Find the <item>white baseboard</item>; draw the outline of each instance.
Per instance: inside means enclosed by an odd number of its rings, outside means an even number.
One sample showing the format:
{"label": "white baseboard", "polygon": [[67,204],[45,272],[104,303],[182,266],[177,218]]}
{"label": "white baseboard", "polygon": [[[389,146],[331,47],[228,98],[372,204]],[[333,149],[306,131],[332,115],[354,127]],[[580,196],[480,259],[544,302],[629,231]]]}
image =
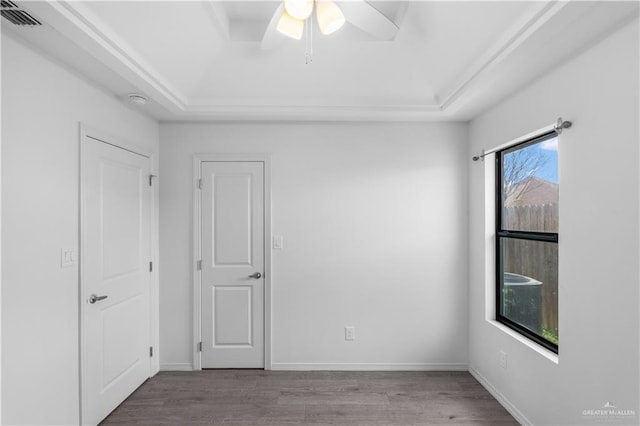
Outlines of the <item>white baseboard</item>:
{"label": "white baseboard", "polygon": [[476,370],[469,366],[468,369],[469,373],[501,404],[521,425],[532,425],[533,423],[527,419],[525,415],[519,410],[502,394],[481,374]]}
{"label": "white baseboard", "polygon": [[192,364],[188,363],[163,363],[165,364],[160,364],[160,371],[193,371],[193,367]]}
{"label": "white baseboard", "polygon": [[288,363],[272,362],[272,370],[314,371],[467,371],[468,367],[466,363],[449,363],[445,364],[435,363]]}

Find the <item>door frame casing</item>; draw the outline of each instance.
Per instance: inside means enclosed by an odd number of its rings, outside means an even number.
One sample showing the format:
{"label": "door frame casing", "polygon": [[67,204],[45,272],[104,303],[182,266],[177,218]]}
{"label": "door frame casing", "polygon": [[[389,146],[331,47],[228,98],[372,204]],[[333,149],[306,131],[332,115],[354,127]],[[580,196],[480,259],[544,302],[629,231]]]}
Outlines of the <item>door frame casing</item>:
{"label": "door frame casing", "polygon": [[201,295],[202,273],[197,266],[202,255],[201,242],[201,198],[202,194],[198,184],[201,177],[201,163],[206,162],[262,162],[264,166],[264,263],[264,331],[264,370],[272,370],[272,309],[272,263],[271,242],[272,238],[271,209],[271,156],[267,153],[203,153],[193,155],[193,243],[192,260],[193,282],[193,339],[192,343],[193,363],[193,370],[202,370],[201,353],[198,349],[198,344],[202,339],[201,308]]}
{"label": "door frame casing", "polygon": [[[86,306],[85,300],[84,273],[85,246],[84,241],[86,217],[86,211],[83,180],[84,170],[85,140],[90,139],[148,158],[149,164],[149,170],[152,175],[157,176],[154,153],[113,135],[86,125],[82,121],[79,125],[79,169],[78,184],[79,198],[78,246],[79,259],[78,264],[78,311],[79,319],[78,323],[79,343],[79,424],[83,424],[86,417],[84,413],[86,397],[84,382],[86,378],[85,370],[86,346],[83,323]],[[159,314],[158,261],[157,232],[157,190],[158,186],[154,184],[150,193],[149,204],[149,253],[154,266],[153,270],[150,274],[149,291],[149,311],[150,317],[149,342],[154,349],[153,356],[149,358],[149,377],[154,376],[159,370]]]}

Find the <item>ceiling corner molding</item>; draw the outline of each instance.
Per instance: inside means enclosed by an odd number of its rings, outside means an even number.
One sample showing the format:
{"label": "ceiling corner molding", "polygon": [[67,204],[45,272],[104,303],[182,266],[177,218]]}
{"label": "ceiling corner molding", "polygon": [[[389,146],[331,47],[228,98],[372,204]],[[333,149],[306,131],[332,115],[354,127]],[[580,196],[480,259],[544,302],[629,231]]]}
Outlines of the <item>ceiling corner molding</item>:
{"label": "ceiling corner molding", "polygon": [[197,107],[191,106],[185,109],[183,118],[188,120],[237,121],[253,120],[264,121],[334,121],[338,122],[349,121],[380,121],[389,122],[412,121],[423,121],[432,119],[443,112],[438,105],[388,105],[372,106],[300,105],[265,105],[261,106],[249,105],[222,106],[202,105]]}
{"label": "ceiling corner molding", "polygon": [[470,67],[467,73],[448,89],[443,92],[447,94],[442,97],[441,108],[444,112],[457,101],[461,100],[470,87],[474,83],[490,69],[498,65],[540,29],[546,23],[559,13],[569,2],[552,0],[544,2],[535,2],[529,11],[504,33],[502,37],[480,58]]}
{"label": "ceiling corner molding", "polygon": [[224,40],[230,40],[230,25],[229,18],[226,13],[223,7],[219,1],[209,0],[205,2],[205,7],[212,22],[214,27],[217,30]]}
{"label": "ceiling corner molding", "polygon": [[186,97],[182,94],[160,75],[112,31],[98,24],[99,20],[86,10],[82,10],[81,3],[66,1],[62,2],[35,2],[27,5],[49,25],[97,59],[135,85],[146,91],[149,96],[161,98],[164,102],[160,102],[163,106],[175,110],[184,110],[186,106]]}

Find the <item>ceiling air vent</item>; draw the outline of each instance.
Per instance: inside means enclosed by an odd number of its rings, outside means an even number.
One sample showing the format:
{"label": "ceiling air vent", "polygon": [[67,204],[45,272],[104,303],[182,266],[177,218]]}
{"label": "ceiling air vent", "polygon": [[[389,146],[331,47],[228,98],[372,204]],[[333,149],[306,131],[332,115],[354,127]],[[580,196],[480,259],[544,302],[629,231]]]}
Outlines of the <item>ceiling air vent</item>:
{"label": "ceiling air vent", "polygon": [[38,26],[42,25],[39,21],[34,18],[28,13],[18,8],[14,2],[7,0],[0,0],[0,14],[6,19],[12,23],[16,25],[23,26]]}

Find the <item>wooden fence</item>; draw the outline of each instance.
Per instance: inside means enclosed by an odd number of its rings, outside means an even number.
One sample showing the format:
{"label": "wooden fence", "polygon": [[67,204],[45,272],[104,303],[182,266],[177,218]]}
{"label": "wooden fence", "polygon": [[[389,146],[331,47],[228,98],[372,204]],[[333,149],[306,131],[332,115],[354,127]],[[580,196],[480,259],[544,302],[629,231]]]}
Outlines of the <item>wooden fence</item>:
{"label": "wooden fence", "polygon": [[[554,243],[548,243],[522,240],[506,239],[504,250],[504,262],[505,272],[510,272],[530,277],[542,282],[542,326],[557,335],[558,321],[558,245]],[[505,229],[546,232],[558,232],[558,203],[553,204],[517,206],[506,207],[503,217],[505,221],[504,225]]]}

